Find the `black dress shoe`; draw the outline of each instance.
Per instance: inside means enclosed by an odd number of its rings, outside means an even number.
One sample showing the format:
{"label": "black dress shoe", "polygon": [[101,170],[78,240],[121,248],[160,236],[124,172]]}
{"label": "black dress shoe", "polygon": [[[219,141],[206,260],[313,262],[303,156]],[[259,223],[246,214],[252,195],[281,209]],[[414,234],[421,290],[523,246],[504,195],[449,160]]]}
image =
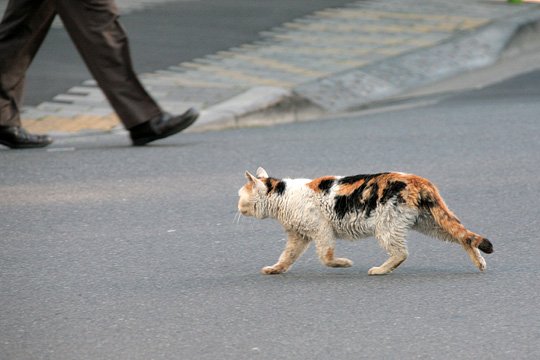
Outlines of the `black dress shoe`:
{"label": "black dress shoe", "polygon": [[0,126],[0,144],[7,146],[14,149],[37,148],[44,147],[50,145],[53,141],[49,136],[45,135],[35,135],[28,132],[23,128],[19,126]]}
{"label": "black dress shoe", "polygon": [[141,146],[153,141],[167,137],[177,133],[185,129],[194,123],[200,114],[194,109],[190,109],[178,116],[173,116],[166,113],[151,119],[130,129],[129,128],[131,138],[134,146]]}

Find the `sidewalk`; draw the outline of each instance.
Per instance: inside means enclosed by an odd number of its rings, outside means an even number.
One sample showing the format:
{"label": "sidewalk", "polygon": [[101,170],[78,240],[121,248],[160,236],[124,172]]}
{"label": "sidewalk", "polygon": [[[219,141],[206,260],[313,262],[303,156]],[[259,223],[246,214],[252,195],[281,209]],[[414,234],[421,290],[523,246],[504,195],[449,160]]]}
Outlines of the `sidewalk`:
{"label": "sidewalk", "polygon": [[[513,36],[526,26],[540,27],[540,5],[531,3],[512,5],[503,0],[432,0],[428,2],[417,0],[384,0],[375,2],[355,1],[348,6],[320,11],[261,34],[262,40],[148,74],[140,75],[144,84],[165,110],[178,114],[192,106],[202,110],[201,118],[189,131],[197,131],[307,120],[328,113],[339,113],[361,108],[415,88],[495,63]],[[23,113],[23,125],[33,132],[75,132],[87,129],[105,131],[120,127],[118,121],[93,80],[88,81],[35,107],[25,107]]]}

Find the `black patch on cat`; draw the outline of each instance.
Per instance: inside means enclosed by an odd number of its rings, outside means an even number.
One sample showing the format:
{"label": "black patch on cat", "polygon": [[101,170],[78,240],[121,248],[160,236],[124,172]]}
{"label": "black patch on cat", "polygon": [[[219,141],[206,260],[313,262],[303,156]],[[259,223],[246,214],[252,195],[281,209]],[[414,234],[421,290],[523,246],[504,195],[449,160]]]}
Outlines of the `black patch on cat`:
{"label": "black patch on cat", "polygon": [[285,182],[281,180],[276,185],[274,190],[278,195],[282,195],[285,191],[286,187],[286,183]]}
{"label": "black patch on cat", "polygon": [[320,182],[318,186],[319,189],[325,193],[323,194],[328,194],[330,190],[334,183],[334,180],[332,179],[325,179]]}
{"label": "black patch on cat", "polygon": [[[343,178],[339,180],[339,184],[351,184],[363,179],[365,181],[349,195],[340,195],[335,197],[334,211],[341,220],[346,214],[351,212],[364,213],[365,217],[369,217],[371,213],[377,206],[379,202],[378,195],[378,184],[374,182],[368,185],[368,182],[372,179],[382,174],[376,174],[372,175],[359,175]],[[364,192],[369,192],[368,196],[364,201]]]}
{"label": "black patch on cat", "polygon": [[369,217],[371,212],[377,207],[378,199],[378,188],[379,188],[377,183],[374,183],[371,187],[371,191],[368,199],[366,199],[365,205],[366,217]]}
{"label": "black patch on cat", "polygon": [[349,196],[336,196],[335,199],[334,210],[339,218],[342,219],[346,214],[354,209],[354,208],[349,202],[351,201]]}
{"label": "black patch on cat", "polygon": [[286,184],[283,180],[279,180],[274,178],[268,178],[265,180],[265,184],[267,189],[267,195],[271,192],[275,192],[276,194],[281,195],[285,192]]}
{"label": "black patch on cat", "polygon": [[493,253],[493,246],[491,242],[488,239],[484,238],[482,242],[479,244],[478,249],[487,254]]}
{"label": "black patch on cat", "polygon": [[369,182],[370,180],[379,176],[387,174],[388,173],[378,173],[376,174],[365,174],[350,176],[344,177],[338,180],[339,185],[340,184],[351,184],[361,180],[364,180],[365,183]]}
{"label": "black patch on cat", "polygon": [[430,195],[432,194],[427,194],[429,195],[421,195],[418,204],[419,208],[423,208],[424,209],[429,210],[432,208],[437,205],[437,201]]}
{"label": "black patch on cat", "polygon": [[407,185],[407,184],[401,181],[396,181],[388,184],[388,185],[383,191],[382,196],[380,200],[381,204],[384,204],[389,200],[394,197],[396,197],[401,200],[402,200],[400,193]]}
{"label": "black patch on cat", "polygon": [[[478,246],[478,249],[485,253],[489,254],[493,252],[493,247],[492,243],[487,239],[485,238],[484,237]],[[465,240],[465,241],[469,246],[472,245],[474,239],[472,238],[474,237],[470,237]]]}
{"label": "black patch on cat", "polygon": [[265,181],[265,183],[267,190],[267,194],[269,194],[273,189],[273,183],[271,178],[267,178]]}

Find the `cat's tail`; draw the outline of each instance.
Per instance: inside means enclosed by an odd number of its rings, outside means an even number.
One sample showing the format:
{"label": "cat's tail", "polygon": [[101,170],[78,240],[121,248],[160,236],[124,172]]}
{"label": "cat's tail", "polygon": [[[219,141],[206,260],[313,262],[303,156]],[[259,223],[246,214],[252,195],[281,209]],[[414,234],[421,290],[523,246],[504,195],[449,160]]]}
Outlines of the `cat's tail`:
{"label": "cat's tail", "polygon": [[424,209],[429,211],[433,219],[440,229],[437,235],[446,240],[459,243],[465,246],[468,245],[477,248],[483,252],[488,254],[493,252],[493,245],[488,239],[465,228],[460,221],[447,206],[437,190],[433,185],[433,188],[423,189],[420,193],[420,197],[419,206]]}

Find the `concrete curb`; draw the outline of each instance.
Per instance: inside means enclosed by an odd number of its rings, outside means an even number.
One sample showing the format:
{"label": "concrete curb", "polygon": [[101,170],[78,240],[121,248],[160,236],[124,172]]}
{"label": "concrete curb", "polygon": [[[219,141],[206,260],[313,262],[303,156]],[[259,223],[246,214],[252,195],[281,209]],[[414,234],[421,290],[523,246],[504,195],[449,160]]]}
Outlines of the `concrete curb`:
{"label": "concrete curb", "polygon": [[410,90],[446,79],[456,75],[488,66],[497,62],[521,31],[533,29],[540,33],[540,7],[511,17],[494,21],[476,30],[464,33],[436,45],[385,59],[381,61],[325,77],[299,85],[292,90],[273,87],[255,87],[233,98],[202,112],[201,119],[189,130],[196,131],[215,130],[293,122],[313,119],[325,114],[339,113],[368,107]]}
{"label": "concrete curb", "polygon": [[293,122],[311,118],[324,114],[324,111],[319,107],[294,94],[293,91],[277,87],[255,87],[241,94],[215,106],[209,108],[201,112],[201,117],[189,131],[203,131],[256,126],[265,126],[275,124]]}

